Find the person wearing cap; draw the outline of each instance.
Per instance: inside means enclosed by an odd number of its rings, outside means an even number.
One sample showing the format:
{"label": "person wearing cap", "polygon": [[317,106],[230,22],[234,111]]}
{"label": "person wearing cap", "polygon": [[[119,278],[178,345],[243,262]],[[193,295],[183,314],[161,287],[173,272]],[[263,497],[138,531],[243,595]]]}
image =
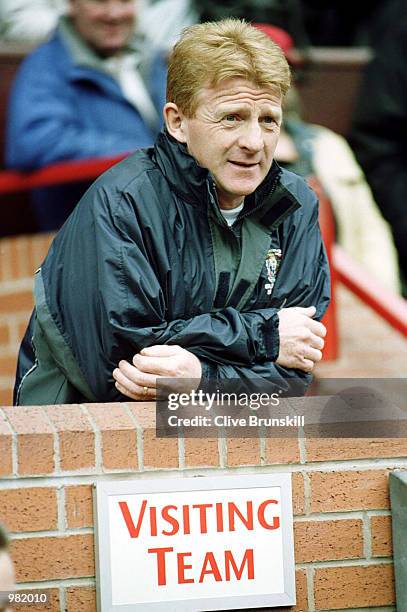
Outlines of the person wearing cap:
{"label": "person wearing cap", "polygon": [[301,177],[281,169],[273,160],[282,118],[282,100],[291,82],[288,64],[280,48],[263,33],[244,22],[230,19],[188,27],[176,44],[169,59],[165,128],[159,135],[153,148],[139,151],[104,174],[90,188],[56,238],[35,280],[35,309],[20,351],[15,393],[16,404],[33,404],[156,398],[157,380],[162,377],[194,379],[201,387],[222,378],[273,382],[285,391],[290,380],[297,380],[301,394],[306,391],[314,364],[321,359],[326,331],[321,319],[329,303],[329,270],[319,230],[317,197]]}

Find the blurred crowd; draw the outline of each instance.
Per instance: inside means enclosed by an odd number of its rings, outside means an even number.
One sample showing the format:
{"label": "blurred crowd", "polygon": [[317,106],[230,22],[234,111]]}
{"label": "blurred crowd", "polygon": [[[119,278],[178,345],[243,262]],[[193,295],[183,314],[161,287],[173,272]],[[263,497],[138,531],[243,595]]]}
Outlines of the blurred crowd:
{"label": "blurred crowd", "polygon": [[[407,67],[405,61],[407,46],[407,19],[404,0],[373,0],[368,4],[310,0],[2,0],[0,7],[0,40],[6,43],[28,43],[34,47],[19,67],[8,101],[4,157],[7,168],[28,171],[57,162],[123,154],[151,145],[162,128],[161,109],[165,99],[166,56],[183,27],[193,23],[233,16],[258,24],[283,48],[296,74],[295,49],[300,50],[306,59],[309,46],[367,46],[373,48],[373,58],[367,67],[353,118],[348,142],[330,130],[303,122],[298,91],[294,87],[285,104],[285,119],[277,155],[278,162],[306,177],[315,177],[322,192],[331,200],[337,224],[338,240],[350,254],[392,290],[398,291],[407,277],[407,143]],[[82,183],[69,187],[49,187],[35,190],[31,196],[38,229],[43,231],[59,229],[88,185]]]}

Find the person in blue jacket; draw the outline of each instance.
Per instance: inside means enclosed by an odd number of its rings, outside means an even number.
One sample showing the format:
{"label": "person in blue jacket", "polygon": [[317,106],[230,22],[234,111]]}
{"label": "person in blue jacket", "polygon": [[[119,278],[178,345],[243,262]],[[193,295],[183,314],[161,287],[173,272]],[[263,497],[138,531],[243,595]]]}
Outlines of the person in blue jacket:
{"label": "person in blue jacket", "polygon": [[[113,155],[130,152],[153,143],[162,125],[161,112],[165,99],[166,64],[163,57],[153,53],[133,37],[136,12],[134,0],[70,0],[68,14],[62,17],[54,36],[28,56],[19,70],[9,99],[5,158],[8,168],[29,171],[60,161]],[[33,196],[33,203],[40,230],[58,229],[70,213],[84,191],[84,184],[73,187],[38,189]]]}

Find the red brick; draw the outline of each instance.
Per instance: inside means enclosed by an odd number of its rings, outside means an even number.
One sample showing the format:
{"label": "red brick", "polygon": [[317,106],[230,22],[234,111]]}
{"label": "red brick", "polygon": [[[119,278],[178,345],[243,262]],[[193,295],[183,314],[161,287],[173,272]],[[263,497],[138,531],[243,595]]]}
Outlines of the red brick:
{"label": "red brick", "polygon": [[93,429],[89,420],[79,405],[59,405],[57,406],[46,406],[45,410],[59,434],[60,456],[61,469],[65,471],[78,470],[95,466],[95,445]]}
{"label": "red brick", "polygon": [[128,402],[127,405],[134,416],[138,426],[142,429],[156,429],[156,406],[154,402]]}
{"label": "red brick", "polygon": [[0,409],[0,477],[3,477],[11,475],[13,471],[12,460],[12,435],[9,427],[5,421],[4,414]]}
{"label": "red brick", "polygon": [[218,438],[185,438],[185,463],[186,467],[199,467],[203,466],[214,467],[219,467]]}
{"label": "red brick", "polygon": [[38,234],[34,236],[32,241],[33,257],[33,270],[35,271],[42,263],[46,256],[49,249],[51,243],[55,235],[54,233],[44,233],[42,234]]}
{"label": "red brick", "polygon": [[309,607],[308,606],[307,586],[307,582],[306,573],[301,570],[296,570],[296,598],[297,602],[296,606],[292,610],[292,612],[308,612]]}
{"label": "red brick", "polygon": [[300,458],[299,443],[297,438],[276,438],[272,437],[270,438],[266,438],[266,453],[265,460],[267,464],[281,464],[300,463]]}
{"label": "red brick", "polygon": [[0,356],[0,372],[2,376],[14,377],[16,372],[17,355],[10,352],[9,354]]}
{"label": "red brick", "polygon": [[407,457],[407,439],[403,438],[395,438],[391,439],[381,438],[314,438],[306,440],[306,454],[308,462],[315,461],[345,460],[386,457]]}
{"label": "red brick", "polygon": [[34,605],[36,604],[19,605],[13,608],[16,612],[60,612],[60,608],[59,589],[40,588],[38,589],[22,589],[23,592],[35,593],[39,594],[46,593],[48,597],[48,601],[46,604],[42,604]]}
{"label": "red brick", "polygon": [[361,558],[363,555],[363,543],[362,520],[313,520],[304,522],[295,522],[294,526],[295,542],[295,558],[297,563],[302,563],[343,559]]}
{"label": "red brick", "polygon": [[10,261],[9,261],[11,273],[11,279],[17,279],[21,278],[20,265],[20,259],[19,246],[20,242],[19,238],[11,238],[10,241]]}
{"label": "red brick", "polygon": [[138,424],[143,429],[143,459],[144,467],[151,468],[179,468],[178,442],[178,438],[157,438],[155,430],[156,425],[155,410],[155,403],[149,402],[141,402],[137,403],[127,403]]}
{"label": "red brick", "polygon": [[7,345],[10,341],[10,330],[8,325],[0,325],[0,345],[5,346],[3,345]]}
{"label": "red brick", "polygon": [[27,329],[30,316],[30,314],[28,311],[27,314],[26,320],[18,324],[17,331],[17,335],[20,343],[24,336]]}
{"label": "red brick", "polygon": [[93,537],[90,533],[63,537],[41,537],[13,540],[11,544],[11,554],[15,564],[17,582],[25,582],[82,577],[91,577],[95,575]]}
{"label": "red brick", "polygon": [[32,291],[28,290],[22,290],[20,291],[16,291],[12,293],[5,293],[0,296],[0,313],[12,313],[24,311],[30,311],[32,308],[34,303]]}
{"label": "red brick", "polygon": [[18,473],[21,475],[27,475],[48,474],[54,472],[54,452],[53,431],[44,412],[43,408],[39,407],[26,407],[21,406],[17,407],[4,408],[4,411],[13,429],[18,435]]}
{"label": "red brick", "polygon": [[13,402],[13,392],[12,388],[14,380],[10,380],[10,385],[8,389],[0,389],[0,406],[11,406]]}
{"label": "red brick", "polygon": [[393,605],[395,601],[393,567],[389,565],[378,565],[374,566],[357,566],[316,569],[314,579],[314,592],[316,608],[322,610],[388,606]]}
{"label": "red brick", "polygon": [[138,469],[137,446],[137,434],[136,427],[132,420],[127,413],[123,404],[106,404],[88,405],[87,408],[95,424],[101,432],[103,465],[107,469]]}
{"label": "red brick", "polygon": [[248,465],[260,465],[260,439],[255,437],[248,437],[246,438],[227,438],[227,462],[228,466],[234,467]]}
{"label": "red brick", "polygon": [[57,510],[56,489],[48,487],[31,487],[18,489],[0,490],[0,522],[4,523],[10,532],[32,532],[56,529],[57,525]]}
{"label": "red brick", "polygon": [[72,587],[66,589],[67,612],[96,612],[96,591],[94,587]]}
{"label": "red brick", "polygon": [[67,526],[71,529],[76,528],[89,527],[93,526],[93,513],[92,490],[92,485],[80,485],[78,486],[69,486],[65,488],[66,510]]}
{"label": "red brick", "polygon": [[388,482],[388,470],[367,470],[365,471],[330,472],[316,472],[310,474],[312,494],[311,512],[326,512],[377,509],[387,509],[389,505]]}
{"label": "red brick", "polygon": [[392,520],[391,516],[372,516],[370,519],[372,542],[372,555],[375,557],[381,557],[392,556]]}
{"label": "red brick", "polygon": [[155,434],[155,430],[145,430],[143,433],[143,460],[145,468],[158,468],[162,469],[169,468],[179,468],[178,447],[178,439],[173,439],[157,438]]}
{"label": "red brick", "polygon": [[292,495],[293,511],[294,515],[299,515],[304,514],[305,510],[305,501],[304,478],[301,473],[292,473]]}

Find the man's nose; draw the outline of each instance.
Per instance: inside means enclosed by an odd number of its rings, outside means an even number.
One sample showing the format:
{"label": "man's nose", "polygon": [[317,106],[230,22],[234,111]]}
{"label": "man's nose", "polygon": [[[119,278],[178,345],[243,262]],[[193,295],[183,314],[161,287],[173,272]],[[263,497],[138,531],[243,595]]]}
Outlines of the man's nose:
{"label": "man's nose", "polygon": [[257,152],[261,151],[264,147],[264,141],[262,129],[257,120],[256,121],[248,122],[244,125],[242,132],[239,139],[239,145],[243,148],[247,149],[253,152]]}
{"label": "man's nose", "polygon": [[109,19],[114,20],[120,20],[123,16],[127,9],[126,5],[120,0],[109,0],[106,6],[106,15]]}

